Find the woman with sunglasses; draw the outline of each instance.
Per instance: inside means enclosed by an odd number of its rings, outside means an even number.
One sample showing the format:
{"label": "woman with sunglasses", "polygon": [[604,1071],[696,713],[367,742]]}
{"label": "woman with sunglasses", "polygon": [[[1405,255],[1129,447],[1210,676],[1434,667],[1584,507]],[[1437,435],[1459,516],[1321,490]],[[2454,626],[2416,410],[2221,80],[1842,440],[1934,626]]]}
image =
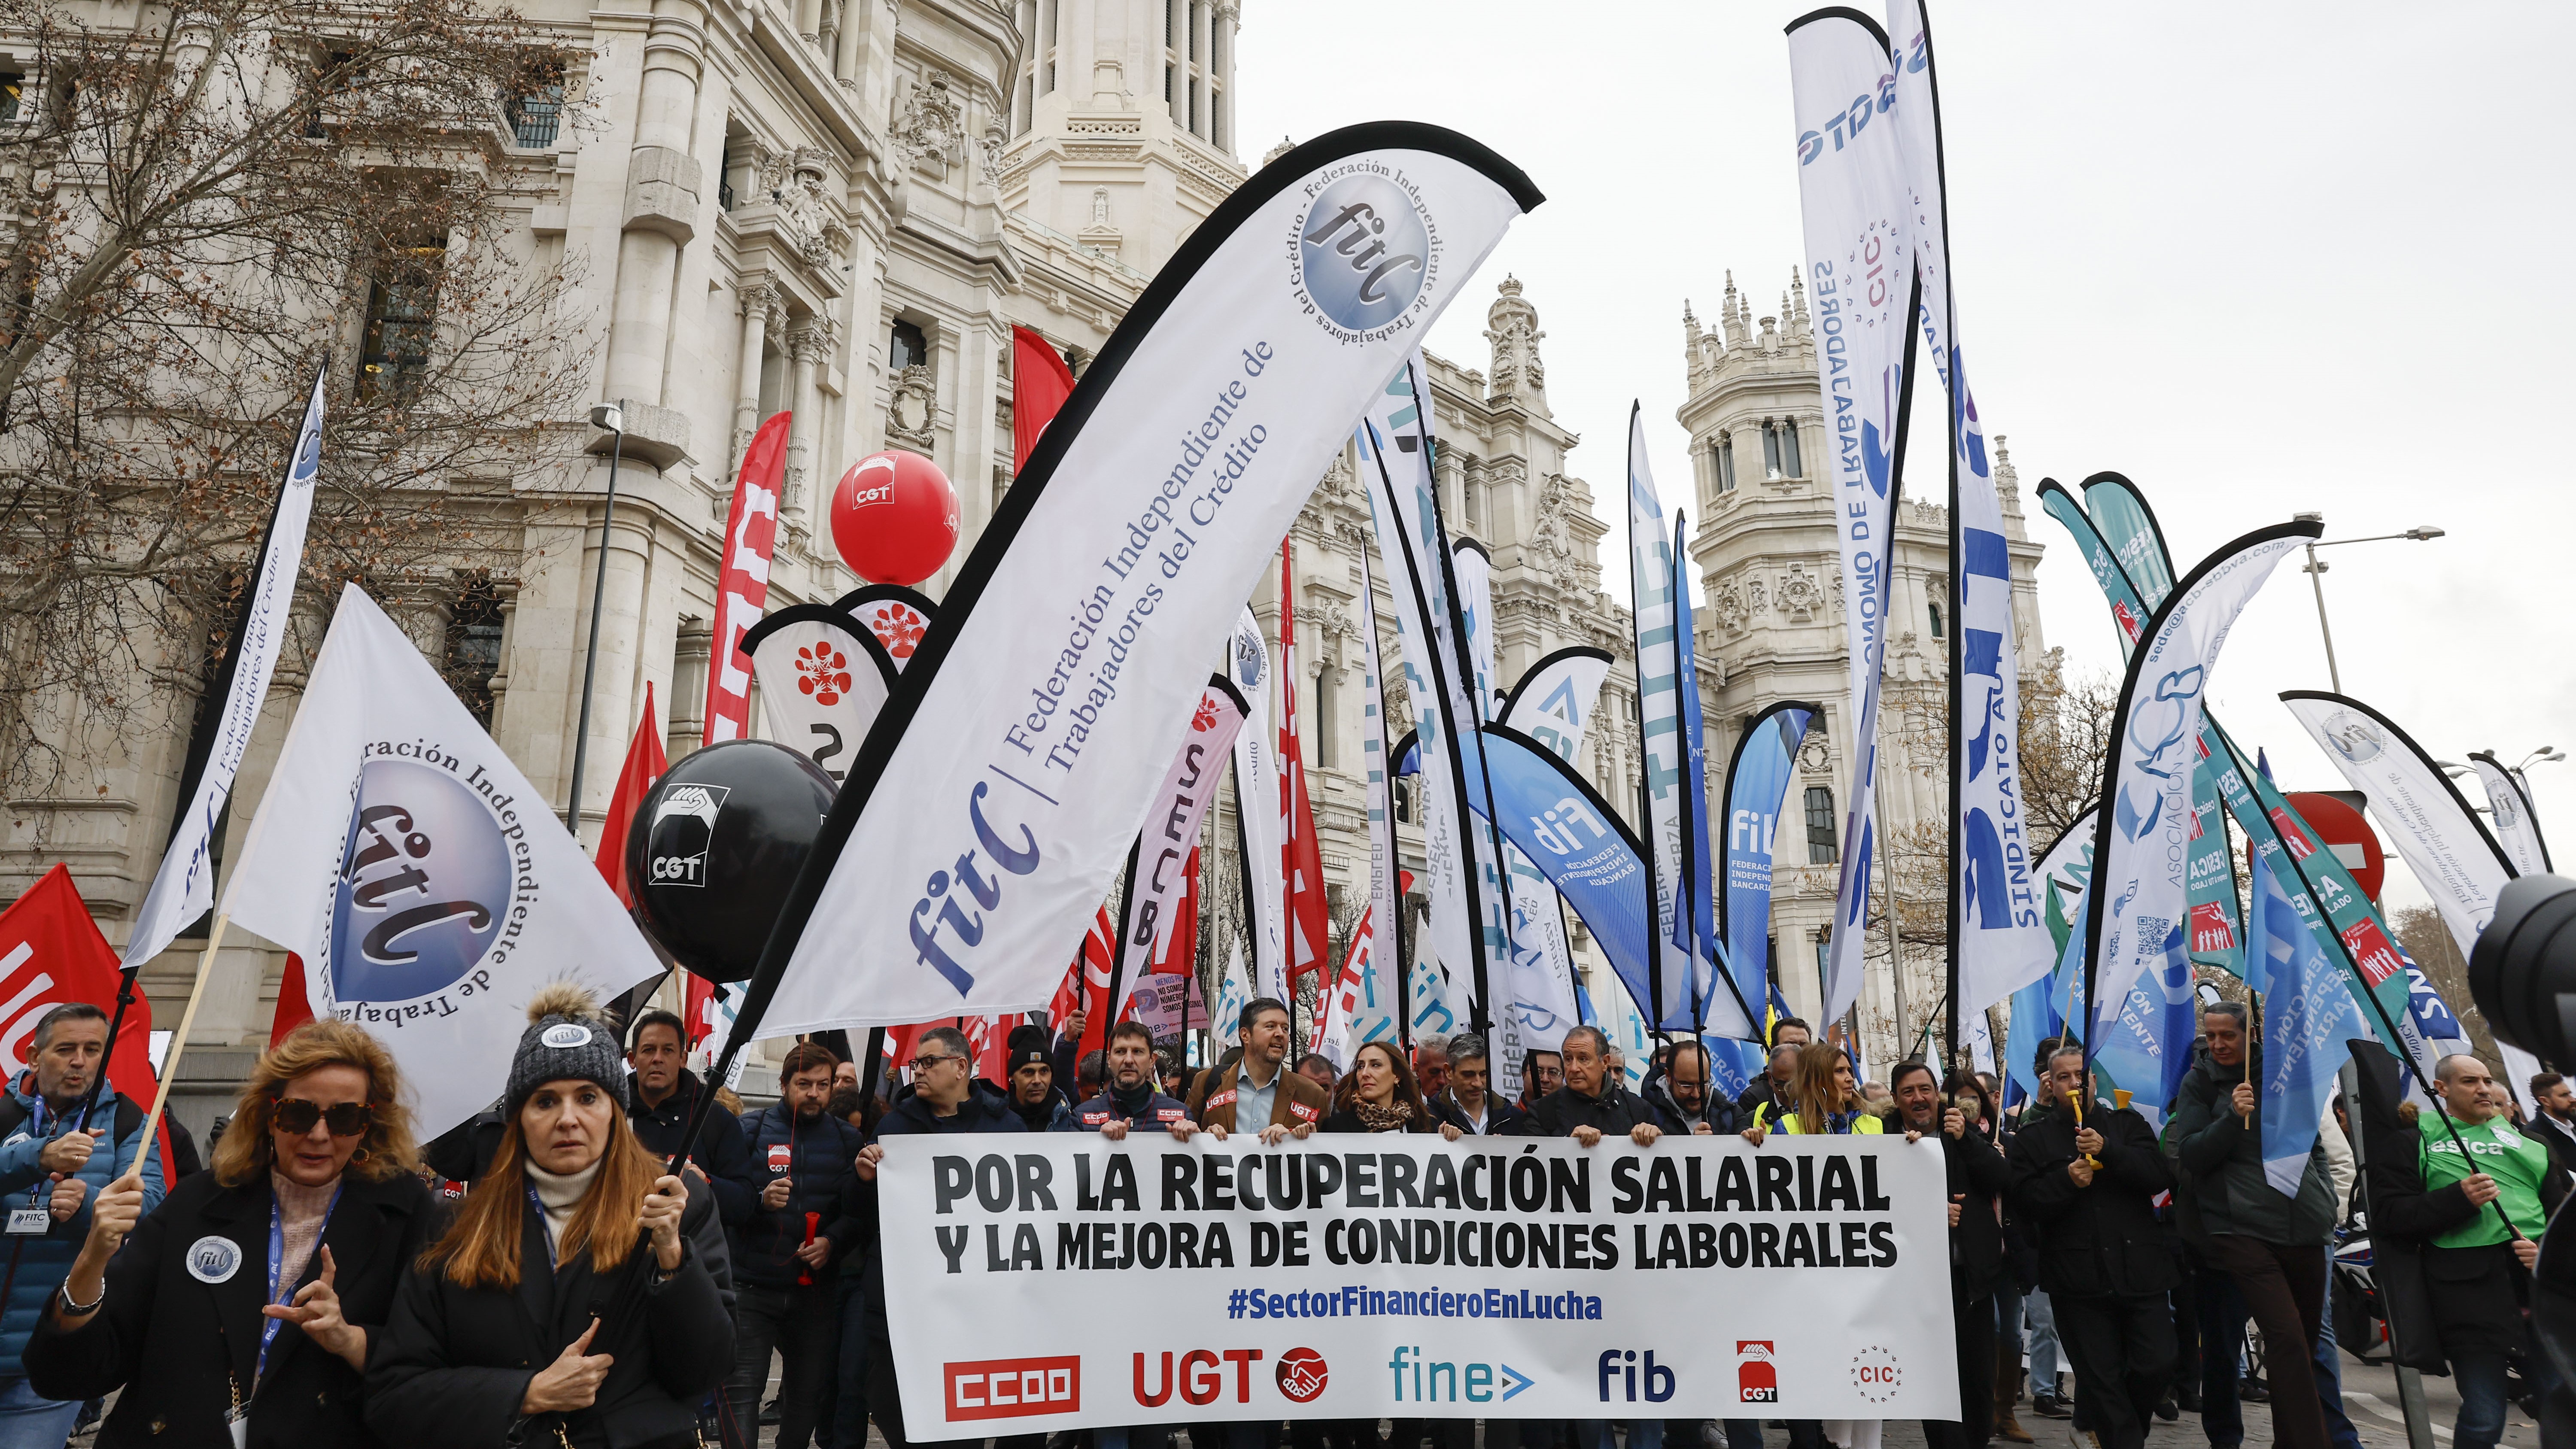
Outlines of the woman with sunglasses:
{"label": "woman with sunglasses", "polygon": [[180,1181],[155,1212],[140,1219],[141,1188],[130,1175],[101,1192],[84,1246],[25,1351],[30,1383],[49,1398],[84,1399],[124,1388],[97,1441],[102,1445],[374,1445],[363,1419],[363,1372],[371,1341],[388,1319],[400,1276],[433,1227],[430,1194],[415,1173],[416,1151],[402,1082],[391,1054],[363,1028],[333,1019],[299,1026],[260,1060],[244,1084],[209,1171]]}
{"label": "woman with sunglasses", "polygon": [[709,1237],[717,1221],[713,1193],[694,1193],[636,1138],[628,1123],[626,1071],[615,1031],[586,990],[560,982],[536,993],[503,1089],[503,1135],[495,1156],[442,1236],[413,1262],[368,1364],[369,1424],[389,1445],[441,1449],[544,1445],[562,1449],[681,1449],[698,1444],[696,1404],[726,1378],[734,1360],[733,1323],[712,1268],[724,1255]]}

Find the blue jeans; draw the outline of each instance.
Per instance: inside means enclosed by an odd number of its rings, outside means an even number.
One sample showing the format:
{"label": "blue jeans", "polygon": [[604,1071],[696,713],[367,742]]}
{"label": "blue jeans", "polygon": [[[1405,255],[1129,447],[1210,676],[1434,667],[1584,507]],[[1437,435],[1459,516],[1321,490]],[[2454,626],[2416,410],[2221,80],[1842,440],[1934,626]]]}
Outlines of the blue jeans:
{"label": "blue jeans", "polygon": [[[2507,1420],[2507,1361],[2503,1353],[2481,1351],[2450,1354],[2452,1371],[2462,1399],[2455,1426],[2452,1449],[2492,1449],[2500,1440]],[[2544,1399],[2558,1387],[2558,1376],[2550,1356],[2531,1340],[2526,1328],[2524,1354],[2527,1377]]]}
{"label": "blue jeans", "polygon": [[2046,1292],[2034,1291],[2023,1299],[2031,1328],[2029,1346],[2031,1390],[2034,1397],[2043,1392],[2054,1395],[2060,1390],[2058,1381],[2060,1350],[2052,1306]]}
{"label": "blue jeans", "polygon": [[80,1400],[56,1401],[37,1396],[23,1377],[0,1380],[0,1449],[63,1449],[82,1404]]}
{"label": "blue jeans", "polygon": [[2321,1318],[2320,1331],[2314,1354],[2314,1363],[2321,1404],[2330,1441],[2338,1449],[2362,1449],[2361,1440],[2343,1408],[2338,1345],[2332,1307],[2332,1265],[2329,1257],[2327,1307]]}
{"label": "blue jeans", "polygon": [[1659,1419],[1637,1419],[1625,1421],[1604,1420],[1574,1420],[1576,1440],[1581,1449],[1621,1449],[1612,1431],[1613,1422],[1626,1422],[1628,1426],[1626,1449],[1661,1449],[1663,1442],[1663,1421]]}

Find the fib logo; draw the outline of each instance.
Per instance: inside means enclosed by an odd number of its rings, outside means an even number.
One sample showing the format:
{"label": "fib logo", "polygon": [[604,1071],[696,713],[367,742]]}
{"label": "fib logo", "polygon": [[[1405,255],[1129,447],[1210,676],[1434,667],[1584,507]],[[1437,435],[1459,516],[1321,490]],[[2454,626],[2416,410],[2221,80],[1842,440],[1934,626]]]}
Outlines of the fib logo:
{"label": "fib logo", "polygon": [[1737,1341],[1739,1401],[1745,1403],[1777,1403],[1778,1394],[1773,1341]]}
{"label": "fib logo", "polygon": [[364,764],[336,884],[331,935],[331,974],[336,995],[343,1001],[399,1002],[430,996],[453,985],[479,962],[498,934],[511,890],[510,856],[499,825],[482,799],[448,770],[402,758],[378,758]]}
{"label": "fib logo", "polygon": [[1284,1397],[1297,1404],[1310,1403],[1321,1394],[1328,1382],[1329,1372],[1327,1363],[1319,1353],[1309,1348],[1300,1347],[1283,1352],[1276,1366],[1275,1375],[1278,1388]]}

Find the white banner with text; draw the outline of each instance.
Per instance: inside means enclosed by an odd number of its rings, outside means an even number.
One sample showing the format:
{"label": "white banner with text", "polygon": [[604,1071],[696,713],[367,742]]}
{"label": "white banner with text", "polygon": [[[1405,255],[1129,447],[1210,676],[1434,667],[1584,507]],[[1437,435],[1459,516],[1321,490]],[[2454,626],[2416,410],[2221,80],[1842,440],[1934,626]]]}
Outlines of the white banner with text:
{"label": "white banner with text", "polygon": [[1958,1412],[1942,1152],[1895,1137],[1771,1138],[1758,1150],[1735,1137],[1667,1137],[1645,1150],[1616,1138],[1588,1151],[1564,1140],[1326,1136],[1276,1146],[1139,1132],[1120,1143],[1089,1134],[888,1138],[878,1180],[887,1296],[908,1325],[893,1344],[910,1437],[933,1441],[1103,1426],[1294,1418],[1954,1418]]}

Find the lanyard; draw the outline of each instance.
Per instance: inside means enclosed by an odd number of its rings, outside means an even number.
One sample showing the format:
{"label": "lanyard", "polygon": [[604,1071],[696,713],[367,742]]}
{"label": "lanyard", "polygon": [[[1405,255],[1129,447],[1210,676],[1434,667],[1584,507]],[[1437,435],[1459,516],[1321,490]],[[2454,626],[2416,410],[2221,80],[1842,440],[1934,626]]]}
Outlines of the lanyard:
{"label": "lanyard", "polygon": [[534,1185],[526,1184],[526,1193],[531,1210],[535,1212],[542,1237],[546,1245],[550,1273],[558,1270],[553,1236],[547,1229],[544,1206]]}
{"label": "lanyard", "polygon": [[[284,1250],[281,1206],[273,1194],[268,1243],[268,1302],[284,1306],[289,1298],[281,1296],[282,1259]],[[255,1383],[265,1375],[265,1368],[271,1345],[285,1320],[264,1316],[260,1348],[255,1371]],[[321,1228],[316,1234],[314,1252],[318,1254],[332,1214],[346,1186],[344,1182],[337,1186],[323,1216]],[[294,1285],[287,1284],[287,1294],[291,1297]]]}
{"label": "lanyard", "polygon": [[[49,1141],[45,1123],[47,1104],[42,1094],[34,1094],[34,1105],[29,1124],[31,1135],[40,1141]],[[52,1184],[49,1175],[40,1173],[29,1189],[27,1201],[31,1206],[38,1204],[41,1198],[47,1195]],[[85,1130],[89,1111],[85,1106],[81,1115],[81,1128]],[[64,1114],[56,1114],[56,1129],[61,1129]]]}

